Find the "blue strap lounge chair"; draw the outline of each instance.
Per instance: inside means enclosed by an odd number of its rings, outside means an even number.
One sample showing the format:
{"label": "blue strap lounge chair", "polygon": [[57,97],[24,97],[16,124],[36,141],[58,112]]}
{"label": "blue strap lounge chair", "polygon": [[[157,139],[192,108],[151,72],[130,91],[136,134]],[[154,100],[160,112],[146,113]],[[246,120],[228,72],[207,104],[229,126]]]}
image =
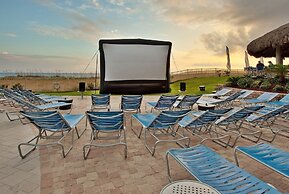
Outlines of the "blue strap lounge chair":
{"label": "blue strap lounge chair", "polygon": [[274,101],[266,103],[266,105],[271,106],[283,106],[287,108],[288,110],[289,106],[289,94],[286,94],[283,98],[278,101]]}
{"label": "blue strap lounge chair", "polygon": [[187,171],[194,177],[199,181],[211,186],[223,194],[252,193],[275,194],[281,193],[276,189],[272,187],[256,177],[250,174],[244,170],[238,167],[204,145],[198,145],[190,148],[176,149],[171,149],[167,151],[166,157],[168,177],[171,182],[172,180],[169,162],[169,157],[172,157],[176,161]]}
{"label": "blue strap lounge chair", "polygon": [[148,104],[151,108],[151,109],[150,113],[151,112],[154,110],[160,111],[165,110],[170,110],[173,106],[174,102],[175,103],[179,96],[177,95],[161,95],[158,100],[157,102],[147,102],[147,106]]}
{"label": "blue strap lounge chair", "polygon": [[[282,115],[286,112],[286,108],[282,107],[272,107],[264,106],[266,107],[260,109],[246,118],[244,121],[254,127],[250,127],[250,130],[256,130],[257,127],[260,131],[261,129],[263,134],[265,131],[265,129],[269,129],[270,133],[273,133],[273,135],[271,139],[267,138],[265,138],[262,136],[261,135],[260,139],[270,142],[273,142],[279,132],[283,130],[281,129],[276,129],[276,130],[273,128],[276,120],[278,117],[278,116]],[[286,127],[286,131],[289,131],[287,128]]]}
{"label": "blue strap lounge chair", "polygon": [[143,97],[142,95],[123,95],[122,94],[121,99],[120,109],[125,112],[140,112],[141,110],[141,105]]}
{"label": "blue strap lounge chair", "polygon": [[[213,138],[212,137],[206,138],[202,136],[204,135],[210,133],[213,126],[216,120],[223,116],[231,110],[231,108],[227,108],[229,109],[210,110],[204,111],[199,111],[191,112],[181,120],[178,122],[178,126],[185,129],[191,133],[193,135],[198,137],[202,139],[201,143],[202,143],[207,140],[212,140],[217,143],[224,147],[227,147],[230,140],[230,136],[226,135],[225,135],[221,137]],[[227,139],[227,142],[223,143],[222,139]],[[215,140],[219,140],[220,141],[215,141]]]}
{"label": "blue strap lounge chair", "polygon": [[[126,133],[125,128],[123,124],[123,112],[121,111],[101,112],[97,112],[87,111],[86,114],[91,127],[92,128],[90,142],[84,145],[83,148],[83,153],[84,159],[87,159],[89,153],[91,149],[91,147],[106,147],[120,145],[124,146],[125,159],[127,156],[127,152]],[[93,141],[97,141],[94,144]]]}
{"label": "blue strap lounge chair", "polygon": [[107,109],[109,112],[110,108],[110,94],[95,94],[91,95],[92,104],[91,109],[91,111],[95,109]]}
{"label": "blue strap lounge chair", "polygon": [[265,92],[258,97],[257,98],[244,100],[244,103],[248,103],[246,104],[253,103],[264,103],[268,102],[272,100],[277,96],[278,96],[278,93]]}
{"label": "blue strap lounge chair", "polygon": [[240,91],[236,92],[231,95],[224,98],[215,99],[209,98],[204,98],[198,101],[198,103],[205,104],[211,104],[216,105],[222,107],[226,107],[227,105],[227,107],[233,104],[234,100],[235,100],[240,96],[246,92],[244,91]]}
{"label": "blue strap lounge chair", "polygon": [[178,101],[176,105],[174,105],[175,110],[176,109],[192,109],[194,104],[198,101],[201,96],[189,95],[185,95],[179,102]]}
{"label": "blue strap lounge chair", "polygon": [[[216,135],[217,137],[222,136],[226,134],[230,134],[231,138],[231,139],[228,145],[233,148],[236,144],[238,139],[241,137],[250,135],[255,137],[257,136],[256,141],[255,139],[254,142],[258,142],[263,132],[259,131],[248,133],[243,133],[241,129],[244,122],[246,118],[255,112],[264,107],[265,106],[257,105],[256,106],[240,107],[233,108],[228,114],[218,119],[215,123],[215,130],[212,130],[212,135]],[[222,129],[227,133],[220,132],[216,129]],[[234,138],[232,137],[233,133],[236,137]],[[254,141],[252,139],[248,139],[252,141]]]}
{"label": "blue strap lounge chair", "polygon": [[[61,107],[66,106],[70,106],[71,109],[72,103],[60,102],[50,103],[38,105],[35,105],[20,98],[14,95],[13,100],[18,104],[14,107],[20,106],[23,111],[32,111],[36,112],[47,111],[53,109],[58,109]],[[27,124],[22,121],[23,117],[21,115],[18,110],[17,111],[13,111],[7,112],[6,113],[7,116],[10,121],[19,120],[24,124]]]}
{"label": "blue strap lounge chair", "polygon": [[[81,134],[80,135],[76,126],[85,116],[82,114],[69,114],[61,115],[58,111],[36,112],[32,112],[20,111],[21,114],[26,118],[31,121],[31,122],[38,130],[38,135],[33,138],[26,143],[22,143],[18,145],[19,155],[20,153],[21,158],[25,158],[29,154],[36,149],[37,146],[45,146],[56,145],[61,147],[63,158],[69,153],[72,148],[74,140],[74,135],[73,131],[75,130],[77,134],[78,138],[80,138]],[[64,146],[61,142],[69,133],[71,133],[71,144],[69,148],[65,152]],[[22,146],[31,146],[34,147],[23,155]],[[51,141],[44,143],[38,143],[42,139],[52,139],[56,140],[52,142]]]}
{"label": "blue strap lounge chair", "polygon": [[261,143],[260,144],[254,145],[253,146],[241,147],[237,146],[234,153],[235,159],[237,166],[239,166],[239,162],[237,156],[237,152],[243,153],[244,154],[255,160],[268,167],[286,177],[289,178],[289,152],[286,152],[269,144]]}
{"label": "blue strap lounge chair", "polygon": [[[138,135],[139,139],[144,128],[144,138],[145,146],[152,155],[154,155],[156,148],[157,145],[162,142],[175,142],[182,146],[179,142],[184,140],[188,141],[187,146],[189,145],[190,141],[190,139],[177,131],[175,128],[176,123],[187,114],[190,110],[180,110],[176,111],[164,111],[157,115],[153,114],[154,113],[140,114],[133,114],[132,117],[133,118],[140,123],[142,127]],[[152,148],[148,145],[147,140],[147,134],[149,134],[156,140]],[[159,136],[163,135],[168,135],[172,137],[174,139],[160,139]],[[136,134],[135,130],[131,124],[131,128],[135,134]]]}
{"label": "blue strap lounge chair", "polygon": [[211,97],[218,98],[222,96],[224,96],[228,94],[233,90],[229,88],[222,88],[222,89],[217,91],[216,93],[212,94],[205,94],[202,96],[207,97]]}

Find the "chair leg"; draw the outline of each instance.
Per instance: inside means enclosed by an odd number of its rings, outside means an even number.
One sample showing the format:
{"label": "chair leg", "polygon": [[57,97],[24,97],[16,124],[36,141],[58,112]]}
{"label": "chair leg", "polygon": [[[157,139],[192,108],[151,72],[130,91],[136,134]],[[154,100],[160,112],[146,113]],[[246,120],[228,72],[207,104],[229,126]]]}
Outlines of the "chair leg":
{"label": "chair leg", "polygon": [[132,116],[131,119],[131,129],[136,136],[140,139],[143,129],[143,127],[141,127],[140,132],[137,134],[136,130],[133,128],[132,120]]}
{"label": "chair leg", "polygon": [[[26,143],[21,143],[18,145],[18,149],[20,157],[23,159],[32,152],[36,149],[40,136],[38,135],[36,136],[30,140]],[[31,149],[23,155],[23,153],[21,147],[24,146],[33,146],[33,148]],[[35,143],[30,143],[35,140],[36,139]]]}
{"label": "chair leg", "polygon": [[173,182],[172,181],[170,170],[169,159],[169,152],[167,152],[166,155],[166,159],[167,169],[167,173],[169,181],[169,182]]}
{"label": "chair leg", "polygon": [[236,165],[239,167],[239,162],[237,156],[237,151],[238,147],[239,146],[235,147],[234,152],[234,157]]}

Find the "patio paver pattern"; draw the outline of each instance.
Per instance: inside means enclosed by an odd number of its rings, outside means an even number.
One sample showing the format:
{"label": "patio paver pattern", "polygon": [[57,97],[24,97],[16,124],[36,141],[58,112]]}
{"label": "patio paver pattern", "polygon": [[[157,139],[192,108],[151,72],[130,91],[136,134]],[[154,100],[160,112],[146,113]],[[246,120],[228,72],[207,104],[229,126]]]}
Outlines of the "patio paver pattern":
{"label": "patio paver pattern", "polygon": [[[91,128],[89,126],[84,135],[79,139],[75,141],[73,148],[66,158],[63,158],[58,147],[40,147],[35,151],[24,159],[21,159],[18,154],[17,145],[25,140],[30,138],[37,132],[32,125],[22,125],[19,121],[9,122],[4,113],[0,113],[0,129],[1,133],[0,140],[0,193],[95,193],[159,193],[164,186],[168,183],[165,158],[165,152],[170,148],[179,146],[173,143],[166,143],[158,145],[154,158],[145,148],[142,136],[139,140],[130,128],[130,122],[126,123],[128,151],[128,158],[124,159],[123,148],[118,146],[105,148],[93,148],[89,155],[87,160],[83,159],[82,147],[89,141]],[[289,180],[247,157],[240,155],[239,160],[242,168],[266,182],[270,183],[282,192],[289,192]],[[90,97],[86,96],[83,100],[79,97],[73,97],[73,106],[72,113],[83,113],[90,109],[91,103]],[[214,150],[230,161],[234,162],[233,153],[233,148],[224,148],[211,142],[205,144]],[[171,159],[172,176],[175,180],[182,179],[194,179],[175,162]],[[289,143],[288,138],[278,136],[272,145],[289,151]],[[120,96],[111,96],[111,100],[112,110],[119,110]],[[158,96],[144,96],[142,107],[142,112],[145,112],[145,103],[148,101],[153,101],[157,100]],[[191,139],[191,145],[195,145],[199,143],[200,139],[190,135]],[[252,145],[252,143],[241,138],[237,145]],[[82,131],[85,126],[85,119],[83,119],[78,127]],[[8,109],[0,104],[0,109]],[[127,114],[127,116],[129,122],[130,118]]]}

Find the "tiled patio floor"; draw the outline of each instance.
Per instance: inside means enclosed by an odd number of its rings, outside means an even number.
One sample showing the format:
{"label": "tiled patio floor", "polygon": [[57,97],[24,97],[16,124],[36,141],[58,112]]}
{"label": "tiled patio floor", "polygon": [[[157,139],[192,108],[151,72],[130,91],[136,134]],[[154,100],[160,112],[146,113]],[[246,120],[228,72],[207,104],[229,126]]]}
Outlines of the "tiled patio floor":
{"label": "tiled patio floor", "polygon": [[[80,139],[76,141],[73,148],[66,158],[62,158],[59,147],[45,147],[38,149],[23,160],[18,155],[17,145],[25,139],[31,137],[36,132],[32,125],[22,125],[19,121],[9,122],[4,113],[0,113],[0,129],[1,133],[0,140],[0,193],[109,193],[158,193],[168,182],[166,171],[165,154],[166,150],[173,147],[179,147],[175,144],[160,144],[157,148],[156,154],[153,158],[143,145],[143,138],[138,139],[131,130],[128,122],[127,131],[128,159],[124,158],[123,147],[97,148],[92,150],[87,160],[83,160],[82,146],[89,141],[90,133],[90,127]],[[241,167],[245,169],[259,178],[273,185],[282,192],[289,192],[289,180],[282,176],[246,157],[240,157]],[[79,97],[73,97],[74,100],[72,113],[83,113],[90,108],[90,96],[83,99]],[[224,148],[214,143],[208,142],[206,145],[213,149],[226,158],[233,162],[233,148]],[[182,168],[172,161],[172,174],[174,179],[194,179],[182,169]],[[273,144],[278,147],[289,150],[289,139],[278,136]],[[111,100],[113,109],[117,110],[119,107],[120,96],[112,96]],[[157,100],[156,96],[144,96],[143,106],[146,101]],[[241,139],[237,145],[250,145],[252,143],[245,140]],[[200,140],[195,137],[191,137],[191,145],[196,145]],[[78,127],[81,131],[85,126],[85,120],[83,120]],[[145,110],[144,105],[142,110]]]}

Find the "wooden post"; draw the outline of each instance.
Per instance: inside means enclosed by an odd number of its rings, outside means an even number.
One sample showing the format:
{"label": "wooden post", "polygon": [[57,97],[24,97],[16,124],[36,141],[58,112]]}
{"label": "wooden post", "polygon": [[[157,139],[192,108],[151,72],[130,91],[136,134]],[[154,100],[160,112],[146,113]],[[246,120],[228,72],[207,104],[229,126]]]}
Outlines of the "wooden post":
{"label": "wooden post", "polygon": [[282,51],[280,46],[277,46],[276,49],[276,64],[283,64]]}

